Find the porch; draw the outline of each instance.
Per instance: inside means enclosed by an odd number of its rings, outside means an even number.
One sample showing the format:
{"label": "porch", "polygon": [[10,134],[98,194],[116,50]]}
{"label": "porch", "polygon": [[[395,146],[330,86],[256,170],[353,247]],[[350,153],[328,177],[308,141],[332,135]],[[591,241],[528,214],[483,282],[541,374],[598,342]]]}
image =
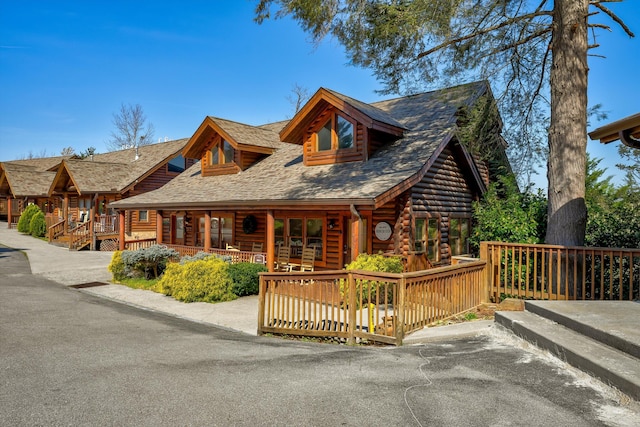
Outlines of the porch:
{"label": "porch", "polygon": [[105,250],[109,251],[116,250],[118,246],[119,219],[118,215],[98,214],[92,217],[89,213],[81,213],[79,217],[70,214],[66,220],[58,216],[51,214],[46,215],[47,226],[48,232],[47,237],[49,243],[61,246],[66,246],[71,250],[80,250],[90,246],[93,250]]}

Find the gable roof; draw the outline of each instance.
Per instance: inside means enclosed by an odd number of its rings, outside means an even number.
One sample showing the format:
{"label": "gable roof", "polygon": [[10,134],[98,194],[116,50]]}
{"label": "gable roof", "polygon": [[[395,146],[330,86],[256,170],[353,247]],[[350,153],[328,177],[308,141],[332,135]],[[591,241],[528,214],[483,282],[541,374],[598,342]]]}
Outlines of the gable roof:
{"label": "gable roof", "polygon": [[177,140],[140,146],[137,150],[133,148],[100,154],[94,154],[92,159],[68,159],[63,161],[50,185],[49,193],[52,194],[57,191],[62,191],[71,184],[78,194],[97,193],[123,193],[173,158],[178,155],[188,140],[186,138]]}
{"label": "gable roof", "polygon": [[10,163],[18,165],[26,166],[34,168],[36,170],[41,170],[41,171],[54,169],[58,165],[65,159],[77,158],[76,154],[69,156],[58,156],[37,158],[16,160],[8,161],[2,163]]}
{"label": "gable roof", "polygon": [[[365,162],[319,165],[308,167],[304,165],[301,147],[295,143],[284,144],[271,155],[247,169],[233,175],[202,177],[199,162],[160,189],[116,202],[111,206],[119,208],[153,207],[158,208],[193,208],[271,205],[287,206],[291,202],[303,202],[309,205],[338,204],[368,206],[373,208],[381,205],[407,186],[420,180],[442,151],[454,137],[457,129],[456,114],[460,107],[472,105],[481,95],[487,93],[488,86],[484,81],[436,91],[374,103],[371,107],[389,117],[405,130],[403,137],[380,149]],[[288,124],[280,134],[287,133]]]}
{"label": "gable roof", "polygon": [[201,158],[212,137],[217,134],[230,143],[237,149],[271,154],[282,145],[277,133],[271,127],[257,127],[211,116],[207,116],[200,126],[183,149],[183,156],[190,158]]}
{"label": "gable roof", "polygon": [[315,118],[317,114],[329,106],[334,106],[343,113],[364,124],[366,127],[383,131],[397,136],[401,136],[405,127],[397,118],[372,104],[367,104],[331,90],[321,87],[280,132],[280,139],[285,142],[301,144],[303,135],[309,125]]}
{"label": "gable roof", "polygon": [[[25,197],[46,197],[52,180],[56,176],[54,171],[40,170],[33,166],[15,162],[5,162],[0,164],[0,195],[9,196],[16,198]],[[46,166],[45,161],[39,166]]]}

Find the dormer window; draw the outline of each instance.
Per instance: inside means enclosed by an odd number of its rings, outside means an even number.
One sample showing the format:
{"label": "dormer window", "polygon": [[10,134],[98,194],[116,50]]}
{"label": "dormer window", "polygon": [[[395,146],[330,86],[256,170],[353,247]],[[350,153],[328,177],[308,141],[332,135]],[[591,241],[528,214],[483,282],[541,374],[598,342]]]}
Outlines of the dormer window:
{"label": "dormer window", "polygon": [[210,160],[209,164],[212,166],[228,164],[233,162],[234,156],[234,150],[230,143],[225,140],[221,140],[212,147],[210,151]]}
{"label": "dormer window", "polygon": [[316,132],[316,151],[320,152],[325,151],[349,149],[354,147],[354,124],[338,114],[333,113],[325,125]]}

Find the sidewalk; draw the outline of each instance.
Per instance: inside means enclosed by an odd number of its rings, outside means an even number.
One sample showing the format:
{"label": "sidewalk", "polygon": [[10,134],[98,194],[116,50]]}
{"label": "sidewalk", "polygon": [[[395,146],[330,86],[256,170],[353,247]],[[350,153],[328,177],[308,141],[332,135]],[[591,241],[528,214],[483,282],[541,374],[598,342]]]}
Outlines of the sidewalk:
{"label": "sidewalk", "polygon": [[[213,304],[207,303],[184,303],[167,296],[150,291],[130,288],[122,285],[110,283],[111,275],[107,269],[113,252],[89,251],[70,251],[66,248],[59,247],[8,228],[6,221],[0,221],[0,245],[23,251],[28,258],[32,274],[39,275],[66,286],[100,283],[100,286],[79,287],[78,291],[143,309],[157,312],[199,323],[212,325],[252,335],[257,335],[258,296],[243,297],[233,301]],[[425,328],[406,337],[405,344],[414,344],[456,338],[474,336],[488,331],[493,325],[493,321],[477,321],[433,328]]]}

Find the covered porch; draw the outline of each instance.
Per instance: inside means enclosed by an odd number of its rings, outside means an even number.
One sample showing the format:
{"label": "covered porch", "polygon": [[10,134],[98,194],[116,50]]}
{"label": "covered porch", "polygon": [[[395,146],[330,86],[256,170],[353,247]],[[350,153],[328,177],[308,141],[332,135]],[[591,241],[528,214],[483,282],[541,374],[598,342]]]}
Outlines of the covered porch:
{"label": "covered porch", "polygon": [[115,194],[102,194],[96,193],[90,196],[70,193],[65,191],[61,194],[56,194],[51,200],[59,199],[57,203],[52,202],[51,207],[46,213],[48,230],[47,236],[49,243],[66,246],[71,250],[78,250],[88,247],[92,250],[99,250],[104,241],[108,247],[102,249],[107,250],[115,250],[117,246],[119,223],[120,218],[108,205],[117,199]]}
{"label": "covered porch", "polygon": [[313,269],[341,269],[360,253],[372,251],[373,242],[368,234],[371,216],[354,209],[304,210],[264,209],[244,210],[198,209],[176,211],[156,210],[156,239],[126,240],[124,225],[127,211],[119,211],[119,246],[120,250],[137,248],[158,244],[166,245],[185,255],[192,255],[199,251],[230,256],[234,259],[265,263],[271,272],[277,265],[279,248],[288,248],[289,258],[285,261],[293,266],[302,264],[304,251],[313,249]]}

